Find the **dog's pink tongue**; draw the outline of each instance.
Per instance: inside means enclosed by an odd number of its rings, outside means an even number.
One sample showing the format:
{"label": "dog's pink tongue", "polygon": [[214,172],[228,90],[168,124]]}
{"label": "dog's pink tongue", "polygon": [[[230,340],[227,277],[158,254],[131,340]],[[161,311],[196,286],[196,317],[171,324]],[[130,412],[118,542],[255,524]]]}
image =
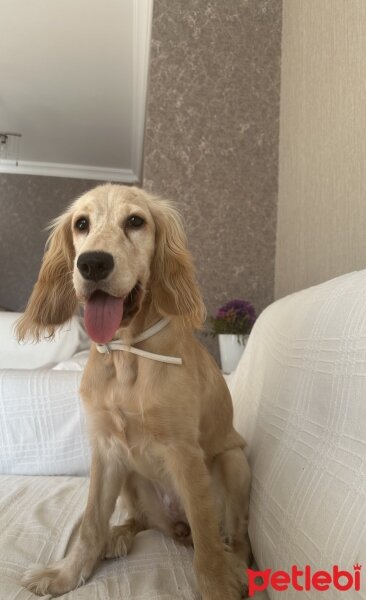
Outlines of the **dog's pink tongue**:
{"label": "dog's pink tongue", "polygon": [[101,343],[107,343],[112,340],[116,330],[119,328],[123,315],[123,298],[116,298],[105,293],[96,291],[86,303],[84,313],[84,319],[85,327],[89,336],[94,342]]}

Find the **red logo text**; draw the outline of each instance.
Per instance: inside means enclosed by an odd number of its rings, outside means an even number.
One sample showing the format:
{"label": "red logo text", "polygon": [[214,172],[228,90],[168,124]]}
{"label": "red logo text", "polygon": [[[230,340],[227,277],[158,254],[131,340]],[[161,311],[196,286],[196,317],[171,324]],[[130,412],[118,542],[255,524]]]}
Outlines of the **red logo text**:
{"label": "red logo text", "polygon": [[[272,572],[271,568],[261,571],[257,570],[247,569],[249,594],[249,597],[253,596],[256,591],[263,591],[270,587],[277,591],[285,591],[290,587],[298,591],[308,591],[312,589],[320,591],[324,591],[328,590],[332,587],[340,591],[349,591],[351,588],[359,592],[361,583],[361,565],[355,564],[353,567],[353,572],[342,570],[335,564],[330,572],[323,570],[314,571],[308,564],[302,569],[293,564],[290,572],[280,570]],[[258,582],[258,577],[262,580]]]}

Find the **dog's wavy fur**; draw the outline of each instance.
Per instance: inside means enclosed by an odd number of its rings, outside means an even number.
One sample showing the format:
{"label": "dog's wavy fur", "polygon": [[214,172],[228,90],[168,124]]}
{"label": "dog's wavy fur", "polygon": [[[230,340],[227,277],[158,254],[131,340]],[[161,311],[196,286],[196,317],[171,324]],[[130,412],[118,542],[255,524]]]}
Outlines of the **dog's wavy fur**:
{"label": "dog's wavy fur", "polygon": [[[83,196],[54,222],[39,275],[25,312],[18,324],[18,339],[52,336],[57,328],[68,320],[88,295],[87,284],[78,272],[76,261],[81,252],[93,250],[108,251],[115,257],[115,268],[105,281],[104,291],[123,297],[139,279],[142,291],[138,313],[116,332],[127,342],[164,316],[171,318],[168,327],[137,346],[150,352],[182,357],[183,366],[169,365],[123,352],[113,352],[107,357],[99,354],[93,344],[83,376],[80,390],[86,410],[92,448],[92,468],[88,501],[76,544],[65,558],[49,566],[30,569],[23,578],[24,585],[36,593],[58,595],[77,587],[89,577],[100,558],[127,555],[136,533],[153,526],[185,544],[194,543],[194,565],[199,588],[204,600],[233,600],[239,598],[245,586],[245,570],[250,554],[247,526],[250,482],[250,469],[243,453],[244,441],[234,429],[231,397],[216,363],[193,335],[194,330],[200,328],[205,318],[205,310],[179,214],[169,202],[151,196],[139,189],[108,184],[94,189]],[[109,521],[119,495],[129,514],[124,524],[110,529]],[[127,216],[137,212],[144,217],[145,225],[138,231],[129,232],[123,226]],[[86,236],[75,230],[75,221],[82,213],[90,219],[90,230]]]}
{"label": "dog's wavy fur", "polygon": [[72,215],[64,215],[55,221],[52,232],[48,240],[38,280],[33,289],[26,311],[18,323],[17,330],[19,340],[23,340],[27,337],[39,341],[40,337],[46,332],[51,338],[54,334],[55,328],[69,320],[76,310],[78,304],[72,282],[72,272],[75,253],[73,247],[70,220]]}

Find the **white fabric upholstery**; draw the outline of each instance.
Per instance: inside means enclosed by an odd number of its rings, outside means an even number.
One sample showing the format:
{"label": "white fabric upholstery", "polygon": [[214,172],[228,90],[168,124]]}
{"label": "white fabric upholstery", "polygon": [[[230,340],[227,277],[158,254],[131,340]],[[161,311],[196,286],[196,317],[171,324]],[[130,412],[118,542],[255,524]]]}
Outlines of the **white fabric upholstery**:
{"label": "white fabric upholstery", "polygon": [[[230,383],[234,404],[236,427],[249,442],[248,454],[253,472],[249,527],[255,558],[260,568],[289,571],[292,565],[304,566],[308,564],[317,569],[331,570],[331,566],[336,564],[352,572],[354,563],[366,564],[366,270],[344,276],[284,298],[267,308],[256,323],[243,356]],[[271,598],[291,599],[300,593],[290,590],[280,593],[268,592]],[[347,591],[347,598],[366,598],[366,585],[360,592]],[[330,590],[323,594],[327,599],[345,597],[344,593]],[[306,592],[306,598],[319,598],[319,591]]]}
{"label": "white fabric upholstery", "polygon": [[0,369],[34,369],[57,363],[70,358],[73,354],[90,346],[90,342],[83,328],[81,319],[75,316],[66,324],[55,333],[54,339],[43,339],[37,344],[28,342],[18,343],[15,337],[14,330],[17,320],[21,317],[21,313],[0,311]]}
{"label": "white fabric upholstery", "polygon": [[[79,522],[86,504],[88,484],[87,478],[69,477],[38,477],[0,476],[0,600],[29,600],[39,598],[20,585],[20,580],[25,570],[32,563],[49,563],[62,557]],[[128,559],[110,560],[102,562],[89,582],[84,586],[62,596],[63,599],[76,600],[198,600],[192,565],[192,551],[157,532],[148,531],[138,534]],[[117,512],[115,522],[123,522]]]}
{"label": "white fabric upholstery", "polygon": [[[85,414],[78,393],[81,376],[81,371],[43,369],[37,370],[0,370],[0,474],[46,475],[86,475],[89,471],[90,457],[89,444],[86,432]],[[75,368],[82,359],[73,361]]]}
{"label": "white fabric upholstery", "polygon": [[[86,504],[89,479],[81,477],[30,477],[1,475],[0,483],[0,600],[35,600],[39,598],[21,586],[20,579],[31,563],[48,564],[63,557],[71,540],[75,538],[75,534]],[[154,530],[138,533],[127,559],[110,560],[101,562],[90,580],[83,586],[61,597],[66,600],[199,600],[199,596],[192,567],[193,550],[177,543]],[[123,514],[117,508],[111,524],[123,523]],[[267,600],[267,594],[256,594],[254,600]]]}

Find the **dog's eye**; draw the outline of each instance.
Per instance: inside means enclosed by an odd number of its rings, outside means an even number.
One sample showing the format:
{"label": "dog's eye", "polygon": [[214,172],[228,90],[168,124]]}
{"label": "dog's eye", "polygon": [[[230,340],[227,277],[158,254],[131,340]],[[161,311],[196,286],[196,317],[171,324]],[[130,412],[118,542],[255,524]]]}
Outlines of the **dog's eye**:
{"label": "dog's eye", "polygon": [[88,231],[89,227],[89,222],[87,218],[85,217],[80,217],[75,223],[75,229],[77,229],[79,231]]}
{"label": "dog's eye", "polygon": [[137,215],[133,215],[129,217],[128,218],[126,222],[126,226],[132,228],[137,229],[143,226],[145,222],[143,218]]}

